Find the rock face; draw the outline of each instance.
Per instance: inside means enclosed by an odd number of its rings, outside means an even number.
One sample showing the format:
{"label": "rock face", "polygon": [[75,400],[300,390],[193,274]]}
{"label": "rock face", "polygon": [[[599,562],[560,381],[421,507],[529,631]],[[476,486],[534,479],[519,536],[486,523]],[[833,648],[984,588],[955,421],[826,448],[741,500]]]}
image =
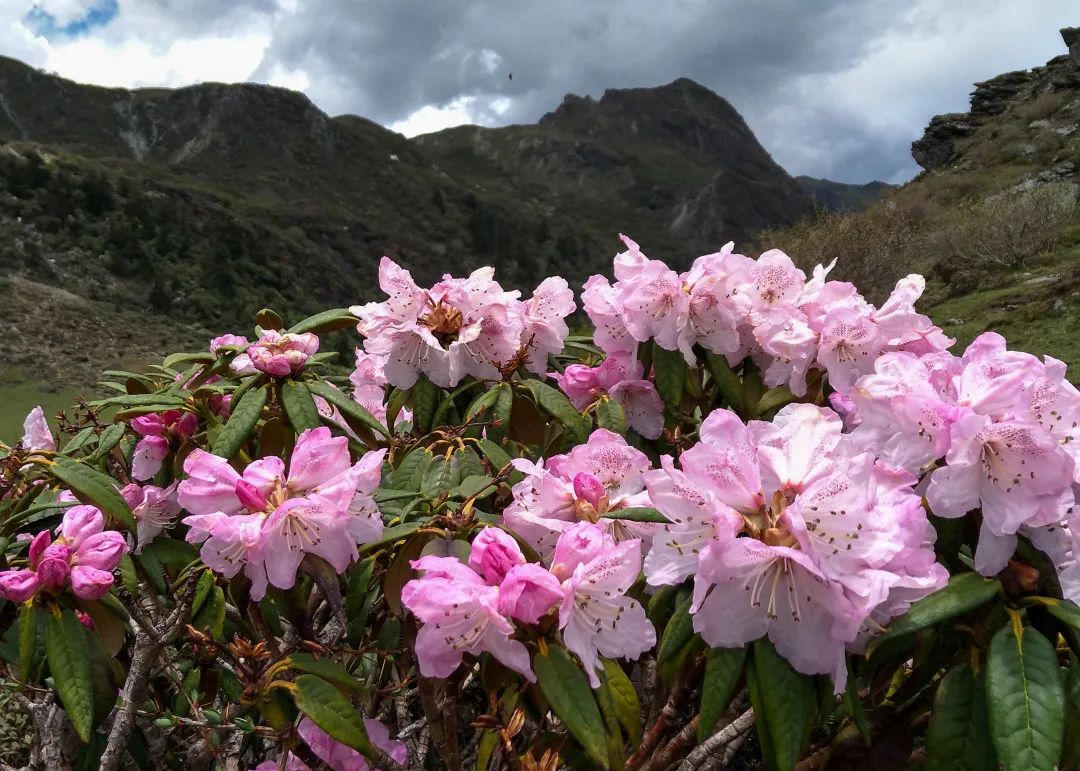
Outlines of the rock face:
{"label": "rock face", "polygon": [[[1063,104],[1080,95],[1080,28],[1061,29],[1061,35],[1070,53],[1050,60],[1045,66],[1006,73],[976,84],[971,94],[969,112],[933,116],[922,137],[912,143],[912,158],[925,170],[936,170],[962,163],[975,163],[960,158],[975,143],[994,140],[1000,127],[1011,122],[1021,123],[1024,130],[1032,134],[1031,141],[1020,141],[1009,153],[1023,157],[1035,155],[1039,131],[1067,139],[1075,130],[1076,111],[1066,106],[1054,121],[1042,116],[1042,112],[1056,108],[1055,99]],[[1053,145],[1054,139],[1043,139],[1042,145]]]}
{"label": "rock face", "polygon": [[1069,55],[1073,63],[1080,69],[1080,27],[1062,28],[1061,34],[1065,43],[1069,50]]}
{"label": "rock face", "polygon": [[848,184],[805,176],[796,176],[796,181],[800,187],[811,199],[816,207],[829,211],[858,211],[881,199],[884,195],[895,188],[895,186],[881,181],[873,181],[862,185]]}

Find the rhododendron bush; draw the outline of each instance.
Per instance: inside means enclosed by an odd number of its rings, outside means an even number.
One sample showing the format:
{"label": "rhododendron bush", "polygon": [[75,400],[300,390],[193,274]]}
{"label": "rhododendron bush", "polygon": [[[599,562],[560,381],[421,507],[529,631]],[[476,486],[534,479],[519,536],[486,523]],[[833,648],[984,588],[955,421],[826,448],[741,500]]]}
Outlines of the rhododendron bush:
{"label": "rhododendron bush", "polygon": [[[316,315],[289,327],[271,310],[259,312],[253,338],[223,334],[203,352],[174,354],[144,373],[109,373],[113,397],[81,405],[57,422],[34,410],[19,444],[0,449],[0,622],[3,683],[33,719],[32,764],[40,767],[334,769],[610,769],[823,768],[1052,769],[1080,762],[1080,514],[1080,398],[1060,362],[1010,350],[1002,337],[988,331],[961,352],[916,306],[924,279],[911,274],[877,307],[819,265],[809,278],[779,250],[751,259],[726,246],[679,273],[626,238],[610,278],[592,277],[577,296],[563,278],[547,278],[527,298],[500,285],[490,268],[420,287],[405,268],[384,257],[378,277],[384,300]],[[324,334],[355,328],[359,333],[352,375],[319,348]],[[568,318],[581,310],[596,333],[570,336]]]}

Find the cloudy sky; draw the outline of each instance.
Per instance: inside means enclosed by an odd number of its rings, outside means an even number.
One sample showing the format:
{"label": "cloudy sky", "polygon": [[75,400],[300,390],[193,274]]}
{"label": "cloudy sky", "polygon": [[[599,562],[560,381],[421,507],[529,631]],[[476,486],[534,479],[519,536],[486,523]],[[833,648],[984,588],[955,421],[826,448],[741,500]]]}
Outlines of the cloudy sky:
{"label": "cloudy sky", "polygon": [[493,125],[534,121],[570,92],[600,96],[606,88],[659,85],[684,75],[708,86],[733,103],[776,159],[791,172],[854,182],[878,179],[901,182],[915,173],[908,147],[934,113],[964,110],[972,83],[1006,71],[1038,65],[1065,51],[1057,29],[1080,24],[1077,0],[593,0],[0,0],[0,52],[78,81],[117,86],[182,85],[204,80],[265,82],[302,90],[328,114],[357,113],[411,135],[462,123]]}

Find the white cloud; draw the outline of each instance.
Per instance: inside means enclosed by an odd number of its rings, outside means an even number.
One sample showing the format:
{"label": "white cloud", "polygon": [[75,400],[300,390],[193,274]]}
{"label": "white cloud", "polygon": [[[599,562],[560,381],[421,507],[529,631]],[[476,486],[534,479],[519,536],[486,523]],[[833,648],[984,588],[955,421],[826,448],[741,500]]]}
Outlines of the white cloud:
{"label": "white cloud", "polygon": [[404,119],[390,124],[388,128],[409,137],[476,122],[473,109],[475,98],[469,97],[460,97],[441,107],[427,105],[415,111]]}

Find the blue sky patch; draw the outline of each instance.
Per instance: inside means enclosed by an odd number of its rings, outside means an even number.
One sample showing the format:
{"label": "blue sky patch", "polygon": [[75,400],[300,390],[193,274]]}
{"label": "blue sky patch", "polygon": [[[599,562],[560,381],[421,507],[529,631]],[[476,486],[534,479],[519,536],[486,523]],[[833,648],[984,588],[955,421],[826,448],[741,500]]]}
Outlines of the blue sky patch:
{"label": "blue sky patch", "polygon": [[49,39],[78,37],[94,29],[107,25],[118,13],[118,0],[102,0],[89,8],[82,18],[71,21],[63,25],[59,25],[55,17],[36,4],[23,18],[24,23],[35,33]]}

